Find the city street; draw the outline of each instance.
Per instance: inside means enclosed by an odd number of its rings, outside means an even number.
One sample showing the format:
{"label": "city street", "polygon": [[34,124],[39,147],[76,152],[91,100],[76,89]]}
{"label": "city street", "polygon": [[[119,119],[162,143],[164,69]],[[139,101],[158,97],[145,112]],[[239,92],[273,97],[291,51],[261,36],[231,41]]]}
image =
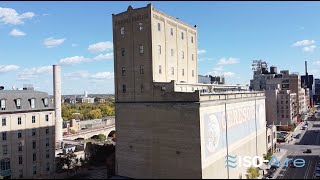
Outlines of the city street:
{"label": "city street", "polygon": [[[300,158],[305,160],[305,166],[300,168],[288,167],[279,168],[275,175],[274,179],[312,179],[314,174],[316,164],[320,161],[320,156],[319,158],[320,150],[320,121],[308,121],[309,125],[307,130],[298,130],[294,134],[294,136],[299,133],[301,134],[300,139],[295,139],[292,143],[287,143],[279,144],[278,147],[279,148],[288,150],[284,158],[290,158],[295,159]],[[307,149],[311,149],[312,153],[303,153]]]}

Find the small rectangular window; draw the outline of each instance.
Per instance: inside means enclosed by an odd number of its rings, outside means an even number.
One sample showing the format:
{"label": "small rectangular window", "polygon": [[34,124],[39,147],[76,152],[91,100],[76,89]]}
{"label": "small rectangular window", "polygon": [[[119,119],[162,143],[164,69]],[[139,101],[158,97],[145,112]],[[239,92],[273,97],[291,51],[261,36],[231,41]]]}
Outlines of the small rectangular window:
{"label": "small rectangular window", "polygon": [[141,84],[141,92],[144,92],[144,86],[145,85]]}
{"label": "small rectangular window", "polygon": [[122,87],[123,93],[126,93],[126,85],[123,85]]}
{"label": "small rectangular window", "polygon": [[184,51],[182,51],[182,59],[184,59]]}
{"label": "small rectangular window", "polygon": [[45,132],[46,130],[46,134],[49,134],[49,128],[46,128]]}
{"label": "small rectangular window", "polygon": [[174,51],[175,50],[171,49],[171,56],[174,56]]}
{"label": "small rectangular window", "polygon": [[159,22],[158,25],[158,31],[161,31],[161,26]]}
{"label": "small rectangular window", "polygon": [[18,125],[21,125],[22,124],[21,117],[18,117]]}
{"label": "small rectangular window", "polygon": [[141,44],[139,47],[139,51],[141,55],[142,54],[144,53],[144,48]]}
{"label": "small rectangular window", "polygon": [[18,144],[18,151],[21,152],[22,152],[22,143],[20,141]]}
{"label": "small rectangular window", "polygon": [[140,68],[140,74],[144,74],[144,65],[141,65]]}
{"label": "small rectangular window", "polygon": [[141,21],[139,24],[139,31],[142,31],[143,29],[143,23]]}
{"label": "small rectangular window", "polygon": [[121,55],[124,56],[125,56],[125,49],[123,47],[121,50]]}
{"label": "small rectangular window", "polygon": [[36,129],[34,127],[32,130],[32,136],[35,136],[36,134]]}
{"label": "small rectangular window", "polygon": [[50,163],[47,163],[47,165],[46,170],[49,171],[50,171]]}
{"label": "small rectangular window", "polygon": [[49,147],[49,138],[46,138],[46,147]]}
{"label": "small rectangular window", "polygon": [[44,107],[48,107],[49,104],[48,99],[49,98],[44,98],[43,103],[44,101]]}
{"label": "small rectangular window", "polygon": [[2,126],[6,126],[6,118],[2,118]]}
{"label": "small rectangular window", "polygon": [[194,70],[192,70],[192,77],[194,77]]}
{"label": "small rectangular window", "polygon": [[33,161],[36,161],[37,157],[36,159],[36,153],[33,153]]}
{"label": "small rectangular window", "polygon": [[182,76],[184,76],[184,69],[182,69]]}
{"label": "small rectangular window", "polygon": [[3,155],[7,155],[8,153],[8,149],[7,145],[2,145],[2,147]]}
{"label": "small rectangular window", "polygon": [[46,157],[47,159],[50,158],[50,152],[49,154],[50,150],[46,150]]}
{"label": "small rectangular window", "polygon": [[47,121],[48,123],[49,119],[49,115],[45,115],[45,121]]}
{"label": "small rectangular window", "polygon": [[32,123],[35,123],[36,119],[36,117],[34,116],[32,116]]}
{"label": "small rectangular window", "polygon": [[5,141],[7,140],[7,133],[6,132],[2,132],[2,140]]}
{"label": "small rectangular window", "polygon": [[31,100],[31,108],[34,109],[35,107],[35,99],[33,97]]}
{"label": "small rectangular window", "polygon": [[170,28],[170,33],[172,37],[173,35],[173,28]]}
{"label": "small rectangular window", "polygon": [[33,166],[33,175],[36,175],[37,173],[37,167],[35,166]]}
{"label": "small rectangular window", "polygon": [[7,100],[3,99],[0,101],[1,109],[2,110],[6,110],[6,101]]}
{"label": "small rectangular window", "polygon": [[22,156],[20,154],[18,160],[19,161],[19,165],[23,164],[22,163]]}
{"label": "small rectangular window", "polygon": [[174,75],[174,67],[171,67],[171,74]]}
{"label": "small rectangular window", "polygon": [[162,74],[161,64],[160,66],[159,64],[159,74]]}
{"label": "small rectangular window", "polygon": [[194,54],[192,54],[192,62],[194,59]]}
{"label": "small rectangular window", "polygon": [[193,43],[193,36],[191,36],[191,43]]}
{"label": "small rectangular window", "polygon": [[161,54],[161,45],[158,45],[158,53]]}
{"label": "small rectangular window", "polygon": [[121,35],[124,35],[125,33],[125,28],[123,27],[121,27]]}
{"label": "small rectangular window", "polygon": [[18,132],[18,138],[22,138],[22,131],[20,129]]}
{"label": "small rectangular window", "polygon": [[181,37],[182,41],[184,38],[184,34],[185,33],[181,32]]}
{"label": "small rectangular window", "polygon": [[32,145],[33,149],[36,149],[36,141],[32,141]]}
{"label": "small rectangular window", "polygon": [[125,76],[126,74],[126,68],[124,67],[122,67],[122,76]]}
{"label": "small rectangular window", "polygon": [[23,177],[23,170],[19,170],[19,178],[22,179]]}
{"label": "small rectangular window", "polygon": [[21,108],[21,99],[16,99],[16,108],[19,109]]}

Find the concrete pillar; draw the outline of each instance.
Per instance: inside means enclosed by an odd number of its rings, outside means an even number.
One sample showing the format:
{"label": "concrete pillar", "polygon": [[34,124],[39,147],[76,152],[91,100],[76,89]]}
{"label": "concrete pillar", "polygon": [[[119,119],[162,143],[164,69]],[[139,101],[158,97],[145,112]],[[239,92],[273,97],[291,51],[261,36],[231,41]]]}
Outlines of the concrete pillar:
{"label": "concrete pillar", "polygon": [[61,115],[61,67],[58,65],[53,65],[53,79],[54,95],[54,99],[55,117],[55,140],[56,144],[61,144],[61,143],[63,139],[62,125],[63,121]]}

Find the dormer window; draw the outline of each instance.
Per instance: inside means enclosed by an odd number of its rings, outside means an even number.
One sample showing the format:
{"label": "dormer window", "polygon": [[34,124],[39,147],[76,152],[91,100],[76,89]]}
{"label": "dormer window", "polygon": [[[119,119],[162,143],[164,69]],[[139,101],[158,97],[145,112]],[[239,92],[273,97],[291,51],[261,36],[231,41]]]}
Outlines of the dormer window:
{"label": "dormer window", "polygon": [[35,107],[35,98],[31,98],[33,99],[29,99],[30,106],[33,110]]}
{"label": "dormer window", "polygon": [[48,107],[49,106],[49,102],[48,98],[45,98],[43,99],[44,107]]}
{"label": "dormer window", "polygon": [[1,111],[2,110],[6,110],[6,100],[4,99],[3,98],[0,102]]}
{"label": "dormer window", "polygon": [[16,108],[18,109],[21,109],[21,99],[17,99],[15,100],[16,104]]}

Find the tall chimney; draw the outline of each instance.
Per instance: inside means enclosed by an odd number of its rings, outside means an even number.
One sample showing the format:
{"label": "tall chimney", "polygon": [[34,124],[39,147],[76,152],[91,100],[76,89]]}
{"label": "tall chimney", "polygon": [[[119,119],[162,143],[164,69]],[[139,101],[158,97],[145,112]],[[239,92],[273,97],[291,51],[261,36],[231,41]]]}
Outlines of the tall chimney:
{"label": "tall chimney", "polygon": [[61,115],[61,67],[58,65],[53,65],[53,79],[54,95],[54,99],[55,117],[55,141],[58,146],[62,143],[63,138],[62,125],[63,121]]}

